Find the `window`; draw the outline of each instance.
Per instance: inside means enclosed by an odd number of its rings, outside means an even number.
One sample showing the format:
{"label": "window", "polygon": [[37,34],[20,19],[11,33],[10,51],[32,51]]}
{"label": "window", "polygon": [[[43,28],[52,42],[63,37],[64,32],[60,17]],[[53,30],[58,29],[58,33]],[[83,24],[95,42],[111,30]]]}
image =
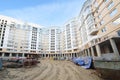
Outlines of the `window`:
{"label": "window", "polygon": [[106,32],[106,27],[105,27],[100,31],[105,32]]}
{"label": "window", "polygon": [[115,15],[117,13],[117,9],[114,9],[110,14],[111,17]]}
{"label": "window", "polygon": [[98,3],[96,1],[94,4],[95,7],[98,7]]}
{"label": "window", "polygon": [[113,24],[117,25],[120,24],[120,17],[118,18],[117,19],[113,21]]}
{"label": "window", "polygon": [[103,16],[99,15],[98,18],[101,19],[102,17]]}
{"label": "window", "polygon": [[106,8],[111,9],[114,4],[113,1],[108,5],[108,7]]}
{"label": "window", "polygon": [[104,23],[103,19],[100,23],[100,25],[103,25]]}
{"label": "window", "polygon": [[104,0],[104,2],[108,2],[108,0]]}

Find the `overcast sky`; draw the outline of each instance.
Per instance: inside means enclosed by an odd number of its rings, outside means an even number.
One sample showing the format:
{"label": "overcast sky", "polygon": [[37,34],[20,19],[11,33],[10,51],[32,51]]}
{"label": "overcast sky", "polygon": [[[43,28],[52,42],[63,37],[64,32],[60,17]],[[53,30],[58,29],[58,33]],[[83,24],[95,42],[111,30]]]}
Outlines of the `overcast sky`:
{"label": "overcast sky", "polygon": [[25,21],[34,23],[39,24],[46,27],[53,26],[61,26],[67,21],[72,18],[76,16],[78,16],[79,13],[82,6],[85,1],[86,0],[0,0],[0,14],[3,15],[8,16]]}

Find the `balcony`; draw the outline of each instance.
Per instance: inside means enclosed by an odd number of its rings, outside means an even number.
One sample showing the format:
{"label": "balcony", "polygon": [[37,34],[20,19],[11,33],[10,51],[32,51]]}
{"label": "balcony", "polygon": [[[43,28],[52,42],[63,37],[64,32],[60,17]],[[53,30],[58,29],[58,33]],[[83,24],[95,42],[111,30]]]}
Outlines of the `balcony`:
{"label": "balcony", "polygon": [[98,31],[98,30],[97,26],[96,28],[94,28],[90,30],[89,29],[89,34],[92,35],[96,35]]}

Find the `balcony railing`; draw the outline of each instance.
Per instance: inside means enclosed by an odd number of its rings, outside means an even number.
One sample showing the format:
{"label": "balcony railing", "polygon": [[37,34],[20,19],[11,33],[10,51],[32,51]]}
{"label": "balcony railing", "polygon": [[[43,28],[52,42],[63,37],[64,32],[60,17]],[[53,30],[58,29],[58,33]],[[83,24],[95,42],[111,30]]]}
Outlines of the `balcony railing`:
{"label": "balcony railing", "polygon": [[98,33],[98,28],[97,27],[92,29],[89,31],[90,36],[91,35],[96,35],[97,31]]}

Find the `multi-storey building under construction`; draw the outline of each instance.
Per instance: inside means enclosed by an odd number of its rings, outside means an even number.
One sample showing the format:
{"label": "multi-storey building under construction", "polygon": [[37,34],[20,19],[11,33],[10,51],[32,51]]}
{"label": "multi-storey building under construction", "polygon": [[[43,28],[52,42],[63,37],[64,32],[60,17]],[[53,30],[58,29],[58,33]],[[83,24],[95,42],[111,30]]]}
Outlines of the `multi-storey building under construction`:
{"label": "multi-storey building under construction", "polygon": [[120,32],[120,1],[118,0],[87,0],[83,5],[78,16],[67,21],[61,28],[57,27],[54,26],[47,29],[47,28],[34,24],[21,21],[8,17],[4,16],[0,16],[0,56],[5,57],[20,57],[31,56],[36,56],[40,55],[42,57],[65,57],[70,58],[82,56],[91,56],[95,58],[96,57],[103,57],[110,56],[107,58],[119,58],[120,52],[120,38],[119,40]]}

